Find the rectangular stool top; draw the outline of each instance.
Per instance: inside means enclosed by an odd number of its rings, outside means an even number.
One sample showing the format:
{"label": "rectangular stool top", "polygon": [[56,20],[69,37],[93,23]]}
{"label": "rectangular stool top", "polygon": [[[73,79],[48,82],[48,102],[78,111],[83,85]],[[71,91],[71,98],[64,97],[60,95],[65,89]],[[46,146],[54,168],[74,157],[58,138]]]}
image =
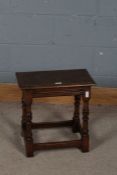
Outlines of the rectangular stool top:
{"label": "rectangular stool top", "polygon": [[43,88],[60,87],[65,87],[77,86],[92,86],[96,84],[86,69],[74,69],[72,70],[59,70],[45,71],[41,71],[23,72],[16,72],[16,76],[18,81],[18,84],[21,89],[34,89]]}

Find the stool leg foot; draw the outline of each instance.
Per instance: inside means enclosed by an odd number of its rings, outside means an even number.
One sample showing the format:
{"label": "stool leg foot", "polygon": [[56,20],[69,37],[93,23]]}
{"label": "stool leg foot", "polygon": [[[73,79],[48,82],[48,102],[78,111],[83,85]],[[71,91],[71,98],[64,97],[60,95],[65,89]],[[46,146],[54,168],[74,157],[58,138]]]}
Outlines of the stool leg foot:
{"label": "stool leg foot", "polygon": [[26,148],[26,156],[29,157],[33,157],[34,156],[33,151],[33,145],[30,143],[26,142],[25,144]]}
{"label": "stool leg foot", "polygon": [[74,103],[74,109],[75,107],[74,111],[73,122],[72,128],[72,132],[75,133],[80,132],[81,128],[79,115],[80,101],[80,95],[76,95],[74,98],[75,102]]}
{"label": "stool leg foot", "polygon": [[87,136],[85,139],[85,136],[82,140],[82,145],[81,149],[83,153],[89,152],[89,138]]}

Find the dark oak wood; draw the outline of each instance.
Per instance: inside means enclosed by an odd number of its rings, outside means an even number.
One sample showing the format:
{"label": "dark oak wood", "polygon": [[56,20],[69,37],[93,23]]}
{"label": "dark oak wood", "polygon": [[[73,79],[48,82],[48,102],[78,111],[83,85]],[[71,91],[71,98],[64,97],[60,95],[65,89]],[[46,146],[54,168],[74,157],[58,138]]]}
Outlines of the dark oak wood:
{"label": "dark oak wood", "polygon": [[18,83],[22,90],[23,89],[37,89],[42,88],[46,89],[51,88],[65,87],[82,86],[88,86],[95,85],[95,83],[93,79],[91,77],[86,69],[82,69],[78,70],[72,69],[74,70],[60,70],[46,71],[28,72],[17,72],[16,74],[18,81]]}
{"label": "dark oak wood", "polygon": [[25,91],[23,94],[22,100],[23,102],[23,111],[22,124],[24,136],[26,151],[27,158],[28,157],[32,157],[33,155],[33,144],[32,129],[32,116],[31,107],[32,101],[32,97],[31,93]]}
{"label": "dark oak wood", "polygon": [[82,152],[88,152],[89,150],[89,134],[88,127],[88,123],[89,117],[88,119],[89,113],[89,106],[90,94],[89,97],[85,97],[85,95],[82,96],[83,102],[83,112],[82,110],[83,116],[83,123],[81,135],[82,135],[82,145],[81,149],[82,147]]}
{"label": "dark oak wood", "polygon": [[[82,69],[78,70],[74,69],[76,70],[64,70],[48,71],[26,72],[17,72],[16,75],[19,87],[21,88],[22,92],[22,118],[21,122],[22,126],[22,134],[24,137],[27,157],[32,157],[34,152],[34,151],[42,149],[58,148],[75,147],[79,148],[84,152],[88,152],[89,150],[89,140],[88,125],[89,105],[89,101],[91,97],[91,87],[96,84],[86,69]],[[67,121],[49,122],[33,123],[32,120],[32,114],[31,107],[33,98],[59,96],[67,96],[74,96],[74,112],[73,119]],[[81,139],[79,140],[64,141],[58,142],[36,143],[33,143],[32,129],[48,128],[52,128],[50,127],[71,127],[73,132],[79,132],[81,135]],[[80,116],[80,102],[82,98],[83,104],[83,108],[82,112],[83,114],[82,123],[81,125]]]}
{"label": "dark oak wood", "polygon": [[75,98],[74,107],[75,107],[73,119],[73,123],[72,130],[74,133],[79,132],[81,133],[81,126],[79,114],[80,106],[80,97],[81,99],[80,95],[79,95],[75,96],[74,100]]}
{"label": "dark oak wood", "polygon": [[36,123],[32,123],[32,129],[42,128],[40,129],[44,128],[48,128],[59,127],[68,127],[72,126],[73,122],[73,120],[67,120],[69,121],[64,121],[50,122],[44,122]]}
{"label": "dark oak wood", "polygon": [[67,148],[75,147],[80,148],[81,148],[81,144],[80,140],[70,140],[72,141],[67,141],[55,142],[41,143],[36,143],[33,145],[33,149],[36,150],[51,149]]}

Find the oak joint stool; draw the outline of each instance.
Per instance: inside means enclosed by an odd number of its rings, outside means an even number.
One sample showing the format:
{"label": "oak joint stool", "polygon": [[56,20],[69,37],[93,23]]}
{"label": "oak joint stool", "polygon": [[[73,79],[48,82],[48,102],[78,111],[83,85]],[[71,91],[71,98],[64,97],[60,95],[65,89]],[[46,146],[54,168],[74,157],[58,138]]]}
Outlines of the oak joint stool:
{"label": "oak joint stool", "polygon": [[[89,101],[91,97],[91,87],[96,84],[86,69],[74,69],[72,70],[60,70],[46,71],[24,72],[17,72],[16,75],[19,87],[21,88],[22,92],[22,119],[21,123],[22,127],[22,134],[24,138],[27,158],[28,157],[32,157],[35,151],[43,149],[60,148],[76,147],[82,150],[82,152],[88,152],[89,150],[89,136],[88,125],[89,105]],[[46,97],[52,97],[54,96],[74,96],[74,114],[72,119],[71,120],[55,122],[44,122],[36,123],[32,122],[32,114],[31,107],[33,98]],[[65,141],[54,142],[38,143],[34,143],[33,137],[32,134],[32,129],[48,128],[55,127],[64,127],[62,126],[70,127],[72,128],[72,132],[74,133],[79,132],[81,136],[81,139],[77,140]],[[80,119],[80,111],[79,113],[81,99],[82,99],[83,105],[82,116],[83,114],[82,121],[81,123]]]}

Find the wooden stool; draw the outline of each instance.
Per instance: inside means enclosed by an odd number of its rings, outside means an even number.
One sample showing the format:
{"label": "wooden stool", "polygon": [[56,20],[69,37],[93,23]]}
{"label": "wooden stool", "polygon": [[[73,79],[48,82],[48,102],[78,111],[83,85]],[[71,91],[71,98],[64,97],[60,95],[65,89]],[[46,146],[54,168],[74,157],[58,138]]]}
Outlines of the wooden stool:
{"label": "wooden stool", "polygon": [[[28,157],[32,157],[34,152],[34,151],[43,149],[58,148],[76,147],[81,149],[83,153],[84,152],[88,152],[89,150],[89,141],[88,126],[89,104],[89,100],[91,97],[91,86],[95,85],[94,81],[89,74],[87,70],[83,69],[79,70],[64,70],[48,71],[26,72],[17,72],[16,75],[18,82],[20,89],[21,87],[22,93],[22,127],[22,131],[24,138],[26,150],[26,154]],[[46,97],[51,97],[54,96],[74,96],[75,102],[75,108],[74,112],[73,119],[71,120],[56,122],[49,122],[33,123],[32,120],[32,113],[31,108],[32,100],[33,98]],[[71,126],[73,132],[79,132],[81,135],[81,139],[79,140],[64,141],[58,142],[34,143],[33,140],[32,133],[32,129],[42,128],[61,127],[63,126]],[[83,105],[83,112],[82,123],[81,125],[79,114],[80,101],[82,97]]]}

